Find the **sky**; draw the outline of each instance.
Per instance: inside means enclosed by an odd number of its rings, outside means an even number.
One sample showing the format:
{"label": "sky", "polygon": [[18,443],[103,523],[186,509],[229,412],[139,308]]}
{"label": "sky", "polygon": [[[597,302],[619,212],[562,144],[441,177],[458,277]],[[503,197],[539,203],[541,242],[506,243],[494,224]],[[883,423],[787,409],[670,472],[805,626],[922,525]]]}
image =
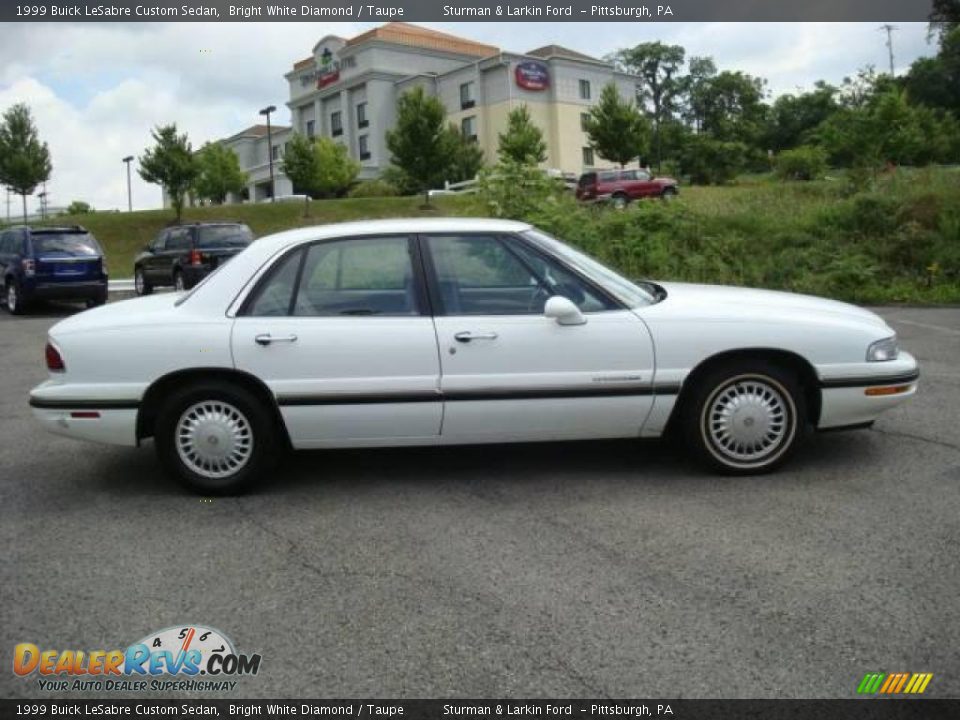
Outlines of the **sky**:
{"label": "sky", "polygon": [[[49,143],[54,171],[47,185],[48,203],[56,208],[83,199],[99,210],[126,209],[127,193],[124,156],[139,156],[151,144],[150,129],[173,121],[189,134],[194,147],[235,133],[261,120],[256,111],[271,103],[279,108],[274,122],[288,123],[286,73],[294,62],[309,56],[315,43],[328,33],[349,37],[372,27],[370,23],[296,23],[208,23],[0,24],[0,112],[18,101],[30,105],[42,139]],[[520,53],[548,44],[558,44],[596,57],[618,49],[653,40],[685,46],[688,56],[712,55],[720,69],[739,70],[768,79],[771,96],[810,88],[820,78],[834,83],[870,64],[883,71],[889,66],[885,37],[876,23],[420,23]],[[917,57],[935,54],[935,46],[928,43],[926,23],[900,24],[894,36],[897,73],[904,72]],[[133,162],[133,206],[135,210],[160,207],[161,190],[140,180]],[[14,216],[20,209],[20,198],[13,197],[10,208]],[[0,213],[6,213],[5,197],[0,193]],[[36,198],[30,198],[28,208],[37,208]]]}

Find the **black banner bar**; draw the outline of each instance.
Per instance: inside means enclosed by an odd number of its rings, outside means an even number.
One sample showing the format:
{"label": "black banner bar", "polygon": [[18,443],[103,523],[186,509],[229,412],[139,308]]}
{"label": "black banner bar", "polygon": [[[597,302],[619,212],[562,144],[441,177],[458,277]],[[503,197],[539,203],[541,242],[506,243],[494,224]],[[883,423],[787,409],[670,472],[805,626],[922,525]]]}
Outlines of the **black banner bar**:
{"label": "black banner bar", "polygon": [[266,21],[289,22],[376,22],[399,21],[497,22],[512,21],[535,22],[644,22],[717,21],[760,22],[831,21],[926,22],[931,12],[933,0],[725,0],[557,0],[517,0],[513,2],[494,0],[386,0],[370,2],[342,0],[181,0],[40,0],[20,3],[7,0],[0,5],[0,21],[137,22],[261,22]]}
{"label": "black banner bar", "polygon": [[0,700],[0,718],[127,717],[252,718],[275,717],[320,718],[368,718],[372,720],[405,719],[456,720],[460,718],[493,718],[497,720],[591,718],[660,718],[674,720],[819,720],[826,718],[841,720],[935,720],[960,717],[960,700],[871,698],[849,700],[575,700],[218,700]]}

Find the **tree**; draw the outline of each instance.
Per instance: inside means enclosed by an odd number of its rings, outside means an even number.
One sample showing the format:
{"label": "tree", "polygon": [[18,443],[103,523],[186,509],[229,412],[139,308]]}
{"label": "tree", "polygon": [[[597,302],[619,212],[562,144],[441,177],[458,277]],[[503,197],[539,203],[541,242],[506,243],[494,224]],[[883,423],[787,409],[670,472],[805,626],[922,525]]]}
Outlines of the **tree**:
{"label": "tree", "polygon": [[202,199],[206,199],[215,204],[223,204],[230,193],[240,195],[247,182],[247,175],[241,170],[238,156],[233,150],[219,143],[206,143],[196,155],[198,174],[195,185],[196,194]]}
{"label": "tree", "polygon": [[308,197],[319,198],[338,196],[346,192],[356,179],[361,166],[350,157],[345,146],[327,137],[318,137],[311,140],[300,134],[294,134],[289,143],[282,162],[282,169],[293,184],[295,191],[305,193]]}
{"label": "tree", "polygon": [[836,100],[838,89],[819,80],[813,91],[796,95],[786,94],[779,97],[772,105],[769,114],[769,128],[766,140],[766,147],[777,152],[797,147],[805,143],[810,133],[836,112],[839,106]]}
{"label": "tree", "polygon": [[164,126],[159,126],[151,132],[155,145],[147,150],[140,156],[138,172],[142,179],[149,183],[160,185],[166,192],[175,211],[177,223],[181,220],[185,195],[193,189],[198,173],[198,163],[192,151],[192,147],[186,134],[178,135],[176,123]]}
{"label": "tree", "polygon": [[79,200],[73,200],[66,209],[65,214],[71,216],[87,214],[91,214],[95,212],[94,208],[87,202]]}
{"label": "tree", "polygon": [[597,104],[591,109],[585,125],[590,142],[600,157],[618,163],[622,167],[628,162],[642,154],[648,142],[649,134],[649,123],[633,102],[622,100],[615,84],[611,82],[604,86]]}
{"label": "tree", "polygon": [[710,80],[717,75],[717,66],[711,57],[690,57],[688,64],[688,75],[683,78],[683,86],[686,97],[684,116],[688,123],[693,126],[695,132],[699,133],[702,129],[706,108],[706,90]]}
{"label": "tree", "polygon": [[459,182],[472,179],[476,177],[483,165],[484,155],[482,150],[476,140],[465,136],[455,124],[450,123],[447,130],[448,140],[451,146],[451,153],[452,159],[448,178],[449,182]]}
{"label": "tree", "polygon": [[506,132],[498,134],[498,157],[503,161],[509,160],[518,163],[535,165],[547,161],[547,148],[541,129],[533,123],[527,105],[522,105],[509,112]]}
{"label": "tree", "polygon": [[34,192],[37,186],[49,179],[52,169],[50,154],[47,144],[40,140],[29,109],[25,104],[16,104],[5,112],[0,123],[0,183],[22,197],[24,222],[27,222],[26,196]]}
{"label": "tree", "polygon": [[444,182],[451,166],[453,149],[445,121],[445,108],[438,98],[427,96],[422,87],[417,87],[402,94],[397,102],[397,119],[394,129],[386,132],[386,143],[391,155],[391,163],[397,168],[395,172],[402,180],[404,188],[413,192],[424,192],[425,203],[429,205],[429,191],[432,186],[438,186]]}
{"label": "tree", "polygon": [[702,88],[703,116],[702,130],[718,140],[729,142],[741,142],[758,149],[765,127],[766,107],[763,103],[765,88],[765,81],[740,72],[724,71],[705,81]]}
{"label": "tree", "polygon": [[960,26],[941,35],[938,54],[932,58],[921,58],[914,62],[904,80],[905,87],[911,102],[948,110],[960,117]]}
{"label": "tree", "polygon": [[941,38],[951,31],[960,26],[960,0],[933,0],[933,5],[930,17],[930,27],[931,33],[936,32],[940,34]]}
{"label": "tree", "polygon": [[625,71],[641,76],[643,84],[637,98],[642,102],[650,102],[649,117],[653,120],[654,134],[654,153],[659,171],[662,161],[662,150],[661,127],[663,123],[673,118],[685,86],[684,79],[677,74],[684,63],[685,51],[683,47],[678,45],[668,45],[655,41],[640,44],[632,48],[619,51],[615,56],[616,64]]}

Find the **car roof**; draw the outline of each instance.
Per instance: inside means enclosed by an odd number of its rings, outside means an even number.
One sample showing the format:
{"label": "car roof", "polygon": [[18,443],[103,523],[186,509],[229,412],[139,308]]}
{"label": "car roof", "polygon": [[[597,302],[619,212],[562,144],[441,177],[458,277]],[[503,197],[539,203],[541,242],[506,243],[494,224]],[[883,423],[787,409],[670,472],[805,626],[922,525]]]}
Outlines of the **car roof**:
{"label": "car roof", "polygon": [[6,227],[4,230],[26,230],[32,234],[53,233],[88,233],[87,229],[80,225],[64,226],[39,226],[35,227],[24,225]]}
{"label": "car roof", "polygon": [[518,221],[484,218],[448,218],[416,218],[365,220],[313,226],[281,232],[258,239],[254,244],[260,246],[271,246],[271,249],[277,249],[302,242],[337,237],[388,234],[404,234],[448,232],[452,233],[517,232],[532,229],[530,224]]}

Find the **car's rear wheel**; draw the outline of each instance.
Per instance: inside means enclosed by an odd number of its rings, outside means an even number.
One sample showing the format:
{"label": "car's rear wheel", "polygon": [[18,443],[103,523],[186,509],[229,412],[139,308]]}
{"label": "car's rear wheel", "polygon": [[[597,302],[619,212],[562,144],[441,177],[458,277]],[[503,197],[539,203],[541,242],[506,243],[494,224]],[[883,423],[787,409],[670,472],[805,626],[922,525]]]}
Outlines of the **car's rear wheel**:
{"label": "car's rear wheel", "polygon": [[625,209],[629,202],[629,198],[625,194],[621,193],[614,194],[611,199],[611,202],[614,208],[619,209]]}
{"label": "car's rear wheel", "polygon": [[174,284],[175,290],[179,292],[187,290],[185,279],[183,275],[182,271],[178,270],[174,272]]}
{"label": "car's rear wheel", "polygon": [[137,267],[135,270],[135,274],[134,281],[135,291],[138,296],[143,296],[151,294],[153,290],[153,286],[147,281],[143,267]]}
{"label": "car's rear wheel", "polygon": [[211,382],[194,385],[176,393],[165,402],[158,415],[154,432],[158,456],[166,469],[188,487],[205,494],[231,494],[242,490],[263,473],[273,462],[278,446],[272,415],[257,397],[242,387],[224,382]]}
{"label": "car's rear wheel", "polygon": [[7,282],[5,289],[5,300],[4,304],[9,313],[16,315],[22,314],[25,308],[25,304],[21,293],[19,285],[16,280],[12,279]]}
{"label": "car's rear wheel", "polygon": [[771,471],[784,462],[793,451],[802,437],[806,422],[806,409],[803,395],[793,374],[778,367],[760,363],[731,363],[710,372],[699,381],[683,407],[683,423],[687,444],[705,465],[728,474],[748,475]]}

